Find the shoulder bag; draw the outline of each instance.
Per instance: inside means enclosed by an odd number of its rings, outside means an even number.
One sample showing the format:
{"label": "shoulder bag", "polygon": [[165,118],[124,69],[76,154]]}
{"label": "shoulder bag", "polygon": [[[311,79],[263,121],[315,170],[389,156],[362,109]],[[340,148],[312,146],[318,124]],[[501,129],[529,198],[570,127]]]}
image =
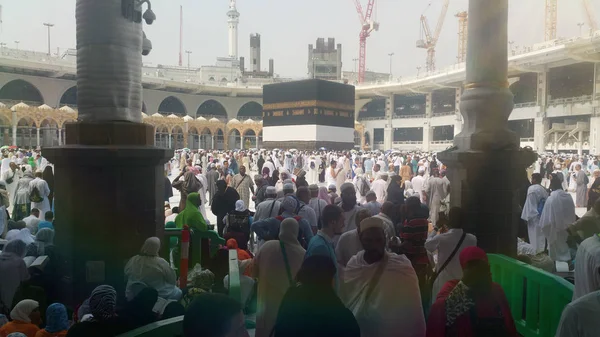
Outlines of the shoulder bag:
{"label": "shoulder bag", "polygon": [[284,261],[286,270],[286,272],[290,286],[291,287],[295,286],[294,285],[294,282],[292,277],[291,270],[288,259],[287,255],[283,241],[279,240],[280,246]]}
{"label": "shoulder bag", "polygon": [[433,285],[438,276],[447,266],[457,253],[465,238],[467,233],[463,229],[463,233],[454,249],[448,258],[438,270],[433,272],[428,281],[426,287],[424,294],[429,297],[428,299],[430,303],[433,296],[432,291]]}

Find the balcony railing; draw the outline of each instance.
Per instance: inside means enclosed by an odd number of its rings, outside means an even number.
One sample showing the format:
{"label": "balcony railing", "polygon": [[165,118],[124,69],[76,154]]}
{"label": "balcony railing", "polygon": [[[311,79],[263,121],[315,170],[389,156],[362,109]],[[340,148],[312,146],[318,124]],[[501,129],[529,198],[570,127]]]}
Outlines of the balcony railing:
{"label": "balcony railing", "polygon": [[514,108],[518,108],[533,107],[537,106],[537,102],[527,102],[523,103],[518,103],[514,105]]}
{"label": "balcony railing", "polygon": [[452,144],[453,142],[453,140],[439,140],[435,141],[432,141],[431,144]]}
{"label": "balcony railing", "polygon": [[593,100],[594,96],[590,95],[581,95],[583,96],[574,97],[562,98],[551,100],[548,101],[548,104],[554,105],[563,104],[582,103],[586,102],[590,102]]}
{"label": "balcony railing", "polygon": [[532,137],[528,138],[520,138],[520,142],[534,142],[534,138]]}
{"label": "balcony railing", "polygon": [[403,115],[393,114],[394,118],[406,119],[413,118],[424,118],[427,116],[424,114],[406,115]]}
{"label": "balcony railing", "polygon": [[359,117],[358,120],[361,121],[378,120],[384,120],[387,118],[384,116],[380,116],[376,117]]}
{"label": "balcony railing", "polygon": [[433,112],[433,117],[438,117],[443,116],[454,115],[455,113],[455,111],[448,111],[444,112]]}
{"label": "balcony railing", "polygon": [[393,144],[400,145],[418,145],[423,144],[423,141],[393,141]]}

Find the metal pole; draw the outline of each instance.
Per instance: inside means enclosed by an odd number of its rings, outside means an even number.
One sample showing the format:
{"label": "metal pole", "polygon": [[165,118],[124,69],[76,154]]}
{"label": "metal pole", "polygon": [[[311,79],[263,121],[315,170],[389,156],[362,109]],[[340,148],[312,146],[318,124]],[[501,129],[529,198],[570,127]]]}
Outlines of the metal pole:
{"label": "metal pole", "polygon": [[43,25],[47,27],[47,33],[48,53],[49,57],[51,54],[51,45],[50,28],[54,26],[54,24],[50,23],[43,23]]}
{"label": "metal pole", "polygon": [[187,50],[185,51],[187,54],[187,68],[190,69],[190,53],[191,55],[192,51]]}

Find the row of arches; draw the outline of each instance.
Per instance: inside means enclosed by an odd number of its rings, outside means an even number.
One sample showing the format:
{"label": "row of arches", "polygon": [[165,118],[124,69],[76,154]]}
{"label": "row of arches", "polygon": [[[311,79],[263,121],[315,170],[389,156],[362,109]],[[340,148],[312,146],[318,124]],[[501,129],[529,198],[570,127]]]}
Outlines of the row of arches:
{"label": "row of arches", "polygon": [[[157,126],[155,130],[155,145],[159,147],[175,149],[180,149],[186,147],[194,149],[246,149],[259,147],[262,142],[262,130],[257,133],[253,129],[248,129],[241,132],[237,129],[232,129],[227,132],[227,138],[222,128],[217,129],[214,133],[206,127],[199,132],[196,128],[191,128],[186,134],[180,126],[175,126],[170,130],[165,126]],[[187,137],[187,143],[183,140]]]}
{"label": "row of arches", "polygon": [[[38,126],[33,119],[26,117],[22,117],[18,122],[16,126],[16,145],[23,147],[32,148],[39,146],[45,147],[58,146],[60,145],[62,139],[64,139],[64,129],[60,129],[58,123],[54,120],[50,118],[44,119]],[[0,115],[0,139],[2,140],[2,144],[12,144],[12,126],[10,122]]]}
{"label": "row of arches", "polygon": [[[0,90],[0,100],[4,100],[30,102],[34,102],[38,105],[44,104],[43,96],[37,87],[25,80],[18,79],[6,83]],[[168,115],[172,114],[183,117],[189,114],[185,106],[181,100],[174,96],[168,96],[159,104],[158,112],[162,114]],[[227,118],[227,112],[223,105],[216,100],[210,99],[201,104],[196,111],[196,116],[221,116]],[[262,118],[262,105],[254,101],[250,101],[242,106],[238,111],[237,115],[238,119],[257,119]],[[60,105],[77,106],[77,87],[74,86],[65,91],[59,102]],[[147,113],[146,106],[144,103],[142,107],[142,112]]]}

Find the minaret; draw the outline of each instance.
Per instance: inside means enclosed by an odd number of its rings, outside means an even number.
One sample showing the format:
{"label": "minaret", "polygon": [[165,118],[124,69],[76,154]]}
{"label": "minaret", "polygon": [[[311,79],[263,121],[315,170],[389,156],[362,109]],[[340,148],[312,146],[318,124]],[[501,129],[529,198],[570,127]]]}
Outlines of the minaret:
{"label": "minaret", "polygon": [[229,10],[227,13],[228,18],[229,34],[229,55],[231,58],[238,59],[238,30],[239,18],[240,14],[237,10],[236,5],[236,0],[230,0]]}

